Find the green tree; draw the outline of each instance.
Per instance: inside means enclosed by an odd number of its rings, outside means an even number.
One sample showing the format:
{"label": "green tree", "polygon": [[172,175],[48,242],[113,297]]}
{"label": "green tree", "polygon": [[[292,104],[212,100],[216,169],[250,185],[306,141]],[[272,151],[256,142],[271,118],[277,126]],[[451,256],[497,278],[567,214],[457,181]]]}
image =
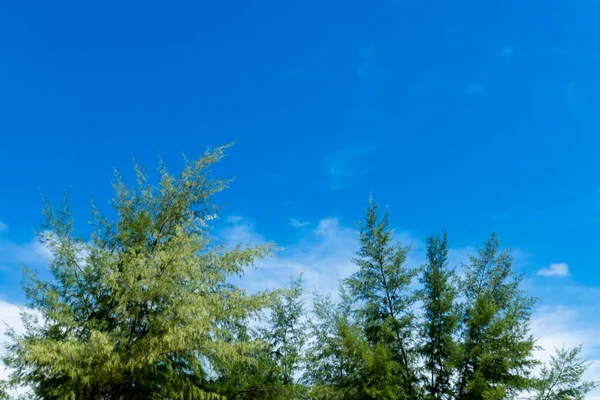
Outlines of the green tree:
{"label": "green tree", "polygon": [[[372,364],[375,375],[365,381],[373,385],[364,391],[377,394],[370,397],[380,399],[401,397],[410,399],[418,396],[418,382],[416,370],[416,347],[414,343],[416,328],[414,310],[417,298],[416,294],[410,287],[419,270],[405,268],[405,263],[409,248],[393,241],[392,236],[393,232],[389,225],[389,214],[387,210],[381,216],[378,210],[378,205],[370,198],[365,222],[360,225],[359,235],[361,246],[354,261],[360,269],[344,281],[356,307],[358,321],[363,325],[366,339],[375,353],[373,360],[378,364]],[[380,364],[387,359],[387,365]]]}
{"label": "green tree", "polygon": [[531,397],[531,400],[584,400],[586,395],[593,389],[598,387],[598,382],[583,379],[583,375],[591,364],[582,359],[580,355],[583,346],[579,346],[571,349],[557,349],[556,354],[552,356],[549,365],[543,365],[540,376],[536,382],[535,395]]}
{"label": "green tree", "polygon": [[362,327],[351,319],[352,309],[352,300],[342,284],[340,288],[341,301],[335,304],[330,297],[316,294],[313,303],[313,317],[309,322],[311,338],[307,351],[306,364],[303,381],[310,386],[310,398],[326,400],[356,400],[361,399],[365,363],[364,356],[368,351],[369,347],[364,335]]}
{"label": "green tree", "polygon": [[271,309],[270,324],[268,328],[262,330],[262,337],[266,340],[269,345],[271,353],[278,368],[278,380],[284,385],[292,385],[295,381],[294,375],[298,372],[301,365],[301,356],[306,340],[306,336],[304,324],[302,320],[304,313],[302,278],[300,277],[295,279],[291,279],[290,287],[283,290],[282,295],[277,297]]}
{"label": "green tree", "polygon": [[0,400],[9,400],[9,396],[8,394],[6,382],[0,380]]}
{"label": "green tree", "polygon": [[423,303],[423,321],[421,327],[421,342],[420,353],[424,360],[423,379],[427,398],[432,400],[451,398],[453,393],[453,377],[456,365],[458,348],[455,339],[459,327],[460,317],[457,301],[456,277],[453,270],[448,269],[448,240],[445,232],[442,238],[435,236],[429,237],[427,241],[427,263],[420,280],[423,285],[422,295]]}
{"label": "green tree", "polygon": [[77,236],[67,202],[57,210],[46,203],[44,210],[46,222],[39,234],[40,240],[52,251],[51,280],[43,280],[27,269],[24,289],[34,312],[24,317],[25,334],[11,332],[6,363],[14,372],[11,377],[12,383],[30,386],[40,399],[218,399],[220,395],[210,390],[211,382],[222,373],[222,365],[251,359],[259,344],[252,340],[236,340],[229,329],[233,324],[244,325],[272,301],[269,292],[250,294],[228,282],[227,277],[241,274],[258,259],[270,254],[273,245],[230,248],[211,239],[210,222],[219,210],[212,202],[213,195],[225,188],[228,182],[209,178],[209,167],[223,157],[225,147],[210,150],[195,161],[187,161],[180,175],[171,175],[161,163],[159,185],[152,185],[143,171],[137,167],[137,185],[127,186],[118,175],[115,184],[116,196],[113,202],[116,218],[111,222],[94,207],[91,237]]}
{"label": "green tree", "polygon": [[466,268],[463,284],[463,293],[465,300],[463,311],[463,328],[461,340],[461,359],[457,395],[459,400],[486,400],[501,399],[532,388],[531,370],[537,363],[533,356],[535,341],[529,332],[529,325],[532,309],[537,300],[526,295],[520,287],[523,276],[515,274],[512,270],[512,258],[510,248],[500,252],[497,236],[493,233],[483,247],[478,249],[478,255],[470,257],[470,263]]}
{"label": "green tree", "polygon": [[238,326],[232,329],[239,332],[239,337],[246,341],[252,338],[257,342],[264,343],[262,347],[256,349],[254,357],[250,359],[251,363],[245,362],[235,364],[218,380],[217,385],[221,388],[219,392],[226,394],[228,398],[251,399],[292,399],[299,398],[307,390],[301,385],[296,383],[295,375],[300,371],[304,346],[306,339],[305,325],[302,320],[305,316],[304,312],[302,278],[291,279],[289,287],[283,289],[277,292],[273,298],[268,319],[268,326],[256,329],[252,329],[247,326]]}

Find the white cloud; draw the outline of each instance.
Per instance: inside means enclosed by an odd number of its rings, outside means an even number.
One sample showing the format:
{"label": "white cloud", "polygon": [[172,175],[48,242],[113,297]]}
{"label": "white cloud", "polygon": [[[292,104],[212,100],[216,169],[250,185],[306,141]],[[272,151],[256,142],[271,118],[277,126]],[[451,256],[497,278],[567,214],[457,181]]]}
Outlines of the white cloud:
{"label": "white cloud", "polygon": [[297,228],[301,228],[306,226],[310,224],[310,222],[306,221],[299,221],[299,220],[294,218],[290,218],[289,221],[289,223],[292,227]]}
{"label": "white cloud", "polygon": [[[3,301],[0,300],[0,342],[4,343],[6,339],[5,335],[9,327],[14,329],[18,333],[22,333],[24,329],[20,317],[21,307],[14,304]],[[0,380],[5,380],[8,376],[9,373],[2,362],[0,362]]]}
{"label": "white cloud", "polygon": [[548,277],[567,277],[570,275],[569,268],[568,264],[564,263],[553,263],[547,268],[543,268],[536,272],[540,275]]}
{"label": "white cloud", "polygon": [[[303,230],[300,238],[294,243],[278,243],[285,248],[271,258],[258,262],[255,269],[249,269],[244,278],[235,282],[250,290],[275,289],[287,285],[291,276],[303,275],[307,292],[319,292],[337,298],[339,280],[352,274],[357,268],[352,259],[360,246],[356,229],[343,225],[338,218],[323,218],[310,229]],[[235,217],[233,224],[222,231],[223,238],[230,244],[247,243],[257,244],[271,240],[256,232],[252,223],[243,218]],[[405,231],[396,231],[393,238],[400,241],[402,245],[412,247],[405,264],[409,268],[418,268],[425,263],[426,243]],[[457,266],[467,261],[470,248],[450,249],[449,264]]]}
{"label": "white cloud", "polygon": [[[306,232],[299,241],[288,246],[282,243],[276,243],[285,247],[273,257],[257,263],[256,268],[248,270],[245,277],[238,283],[251,290],[273,289],[285,286],[289,281],[290,276],[303,275],[307,291],[311,292],[315,290],[333,295],[337,292],[338,279],[349,275],[356,269],[351,259],[358,246],[357,235],[354,230],[341,226],[338,220],[334,218],[324,218],[314,228]],[[251,239],[250,243],[255,244],[265,242],[265,238],[254,230],[254,226],[248,222],[238,222],[233,228],[228,228],[223,231],[223,236],[232,246],[240,242],[240,238]]]}
{"label": "white cloud", "polygon": [[[25,330],[21,318],[21,312],[25,310],[25,308],[15,304],[0,300],[0,344],[4,344],[7,339],[6,334],[8,329],[11,328],[18,334],[22,334]],[[16,398],[24,398],[22,396],[31,393],[29,389],[25,387],[14,387],[9,390],[9,396]],[[6,380],[9,376],[10,372],[0,360],[0,380]],[[29,398],[26,395],[25,398]]]}

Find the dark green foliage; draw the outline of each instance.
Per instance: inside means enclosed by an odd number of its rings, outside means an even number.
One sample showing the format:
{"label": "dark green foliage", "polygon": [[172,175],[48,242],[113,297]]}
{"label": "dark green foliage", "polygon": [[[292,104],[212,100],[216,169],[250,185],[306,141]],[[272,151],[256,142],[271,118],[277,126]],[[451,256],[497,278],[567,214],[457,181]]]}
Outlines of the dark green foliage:
{"label": "dark green foliage", "polygon": [[[419,271],[404,266],[409,249],[393,242],[387,212],[379,216],[377,206],[372,200],[367,210],[366,222],[360,226],[361,247],[355,260],[359,270],[341,283],[341,302],[335,304],[328,298],[316,297],[312,327],[313,343],[309,350],[305,381],[312,385],[311,396],[316,399],[461,399],[486,400],[516,398],[531,392],[543,382],[551,381],[550,372],[545,371],[541,380],[534,379],[533,371],[538,362],[534,359],[535,341],[528,331],[532,309],[537,300],[526,295],[520,287],[522,276],[513,273],[511,250],[500,250],[498,238],[493,234],[465,268],[463,280],[459,280],[448,262],[448,236],[429,238],[427,242],[427,262],[420,277],[422,289],[417,291],[411,283]],[[581,380],[581,376],[573,373],[572,393],[588,391],[593,385]],[[578,364],[574,371],[585,371],[586,364]]]}
{"label": "dark green foliage", "polygon": [[[356,306],[356,314],[364,329],[364,334],[374,353],[367,357],[367,370],[376,375],[367,378],[367,387],[364,392],[373,393],[372,398],[392,398],[390,392],[412,399],[417,395],[416,354],[414,350],[415,317],[413,309],[417,298],[415,294],[409,287],[419,271],[408,269],[404,266],[409,249],[392,240],[392,230],[389,225],[389,214],[387,210],[381,217],[378,213],[378,205],[371,199],[367,212],[366,220],[360,227],[360,241],[361,247],[354,261],[360,270],[344,281]],[[398,390],[402,390],[403,394],[398,394]],[[395,390],[387,390],[387,386]]]}
{"label": "dark green foliage", "polygon": [[357,272],[342,282],[342,301],[336,309],[328,299],[317,298],[315,302],[315,316],[317,321],[313,326],[315,341],[309,360],[309,379],[319,390],[322,398],[392,399],[403,398],[416,398],[418,393],[417,364],[417,354],[415,346],[415,316],[413,312],[417,297],[410,286],[418,271],[404,268],[408,249],[393,241],[387,211],[382,217],[378,213],[378,205],[371,201],[367,210],[366,222],[360,226],[360,248],[354,261],[359,268]]}
{"label": "dark green foliage", "polygon": [[451,397],[453,393],[453,375],[457,364],[458,348],[455,338],[459,327],[460,317],[457,301],[458,294],[456,277],[453,270],[448,268],[448,241],[446,233],[441,237],[430,237],[427,241],[427,264],[421,276],[423,305],[423,320],[421,326],[421,340],[420,353],[423,359],[424,366],[422,374],[424,390],[428,399],[445,399]]}
{"label": "dark green foliage", "polygon": [[461,357],[457,393],[458,399],[500,399],[531,388],[532,382],[530,374],[537,361],[532,357],[536,342],[528,330],[532,309],[537,299],[526,296],[519,286],[523,276],[514,274],[511,268],[512,258],[510,250],[500,251],[497,236],[493,233],[475,257],[471,256],[470,264],[466,268],[463,286],[463,294],[466,301],[463,307],[463,329],[461,337]]}

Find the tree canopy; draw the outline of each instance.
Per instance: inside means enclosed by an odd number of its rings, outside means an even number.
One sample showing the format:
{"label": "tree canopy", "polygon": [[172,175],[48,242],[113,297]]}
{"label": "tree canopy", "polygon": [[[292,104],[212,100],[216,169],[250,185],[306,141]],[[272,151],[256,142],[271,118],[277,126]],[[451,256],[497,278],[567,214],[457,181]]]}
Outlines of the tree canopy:
{"label": "tree canopy", "polygon": [[301,277],[293,277],[285,289],[250,292],[231,282],[234,275],[243,278],[244,271],[275,251],[274,243],[249,246],[221,242],[212,231],[220,210],[213,197],[230,183],[210,176],[211,166],[223,158],[227,146],[208,150],[196,160],[186,160],[182,172],[172,175],[161,162],[156,183],[138,166],[135,184],[129,185],[116,173],[111,218],[92,203],[91,235],[78,235],[67,195],[59,207],[44,201],[44,223],[37,238],[51,251],[50,279],[41,279],[35,271],[23,267],[28,308],[22,315],[25,332],[9,331],[3,361],[12,372],[8,383],[0,383],[0,399],[9,398],[9,387],[28,387],[32,399],[66,400],[83,399],[273,399],[492,400],[530,397],[537,400],[582,399],[597,384],[582,377],[589,364],[581,359],[581,347],[559,350],[548,365],[541,365],[535,358],[536,343],[528,328],[537,299],[528,296],[521,286],[523,276],[515,273],[510,249],[503,249],[493,233],[464,266],[449,265],[449,235],[428,237],[425,264],[417,267],[406,262],[411,249],[396,240],[387,209],[382,212],[373,198],[369,201],[365,219],[358,229],[359,247],[353,260],[357,271],[339,282],[339,301],[319,292],[308,302]]}

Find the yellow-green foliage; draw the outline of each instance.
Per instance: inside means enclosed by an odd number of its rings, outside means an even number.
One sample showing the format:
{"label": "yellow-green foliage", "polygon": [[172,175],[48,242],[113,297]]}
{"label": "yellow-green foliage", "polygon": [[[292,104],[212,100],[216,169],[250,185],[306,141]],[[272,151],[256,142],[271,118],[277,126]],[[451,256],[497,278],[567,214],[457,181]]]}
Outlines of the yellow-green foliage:
{"label": "yellow-green foliage", "polygon": [[76,235],[67,202],[57,210],[47,203],[44,208],[46,223],[38,235],[54,256],[51,265],[52,281],[41,280],[28,269],[25,290],[36,316],[26,318],[27,332],[22,335],[11,333],[12,340],[6,362],[14,369],[13,382],[31,386],[41,399],[219,399],[219,395],[206,389],[223,364],[247,361],[260,343],[254,340],[232,340],[229,327],[234,323],[243,324],[269,304],[271,296],[268,292],[249,294],[225,281],[229,276],[243,273],[245,267],[270,254],[272,245],[228,248],[212,240],[209,225],[218,210],[212,202],[213,195],[226,187],[228,182],[210,179],[207,174],[211,165],[223,157],[224,148],[216,148],[194,161],[188,161],[180,175],[172,176],[161,163],[159,185],[148,184],[147,175],[137,168],[137,185],[127,186],[118,175],[115,184],[116,195],[113,204],[116,215],[113,221],[105,217],[93,206],[92,236],[86,238]]}

